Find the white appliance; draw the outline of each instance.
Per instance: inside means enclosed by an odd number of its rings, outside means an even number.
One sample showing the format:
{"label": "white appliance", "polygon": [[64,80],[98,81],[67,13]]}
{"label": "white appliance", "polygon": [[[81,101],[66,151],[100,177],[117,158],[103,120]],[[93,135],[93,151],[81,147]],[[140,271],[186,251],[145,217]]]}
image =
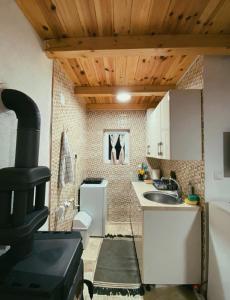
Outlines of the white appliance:
{"label": "white appliance", "polygon": [[230,226],[230,201],[217,201],[215,202],[210,202],[209,205],[209,265],[208,288],[208,300],[230,300],[230,236],[229,232]]}
{"label": "white appliance", "polygon": [[104,236],[105,234],[105,229],[107,218],[107,196],[106,198],[108,181],[104,180],[99,184],[93,184],[85,183],[81,185],[80,190],[80,209],[81,211],[85,211],[87,213],[92,217],[92,221],[90,233],[91,236]]}
{"label": "white appliance", "polygon": [[160,179],[160,169],[152,169],[151,172],[151,179],[154,180]]}

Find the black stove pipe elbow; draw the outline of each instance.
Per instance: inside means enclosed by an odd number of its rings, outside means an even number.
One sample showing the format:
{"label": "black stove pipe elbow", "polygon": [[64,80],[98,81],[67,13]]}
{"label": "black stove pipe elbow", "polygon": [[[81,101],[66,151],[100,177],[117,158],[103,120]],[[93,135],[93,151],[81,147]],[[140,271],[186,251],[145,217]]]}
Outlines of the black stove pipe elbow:
{"label": "black stove pipe elbow", "polygon": [[38,108],[35,102],[29,97],[25,94],[19,91],[11,89],[4,89],[1,93],[1,97],[3,105],[8,109],[14,111],[16,115],[18,120],[17,137],[16,146],[15,163],[15,167],[20,168],[30,168],[38,166],[39,146],[40,138],[40,113]]}

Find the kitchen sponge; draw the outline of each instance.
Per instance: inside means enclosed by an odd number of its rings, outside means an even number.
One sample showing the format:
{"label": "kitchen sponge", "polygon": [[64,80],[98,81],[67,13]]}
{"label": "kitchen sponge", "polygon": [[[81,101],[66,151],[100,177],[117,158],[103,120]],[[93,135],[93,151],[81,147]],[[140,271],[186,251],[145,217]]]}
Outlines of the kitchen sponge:
{"label": "kitchen sponge", "polygon": [[198,195],[194,194],[189,194],[187,198],[185,199],[185,203],[186,203],[190,205],[198,205],[196,204],[200,201],[200,197]]}

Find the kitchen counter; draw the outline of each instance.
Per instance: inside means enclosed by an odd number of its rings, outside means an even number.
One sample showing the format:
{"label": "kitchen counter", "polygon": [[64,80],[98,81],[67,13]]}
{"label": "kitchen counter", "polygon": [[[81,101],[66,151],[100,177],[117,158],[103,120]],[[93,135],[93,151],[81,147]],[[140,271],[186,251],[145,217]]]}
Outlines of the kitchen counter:
{"label": "kitchen counter", "polygon": [[151,191],[159,191],[151,184],[147,184],[143,182],[139,181],[137,182],[132,182],[132,185],[140,204],[140,207],[145,210],[159,209],[162,210],[162,209],[167,210],[177,210],[181,209],[186,210],[199,210],[200,206],[189,205],[185,203],[181,204],[171,205],[173,204],[165,204],[159,203],[145,199],[143,195],[143,193]]}
{"label": "kitchen counter", "polygon": [[130,207],[130,219],[142,282],[144,284],[161,284],[165,285],[170,284],[200,284],[201,280],[201,210],[199,206],[193,206],[185,204],[174,205],[170,205],[153,202],[148,200],[143,197],[143,192],[158,191],[151,184],[147,184],[143,182],[132,182],[132,201]]}

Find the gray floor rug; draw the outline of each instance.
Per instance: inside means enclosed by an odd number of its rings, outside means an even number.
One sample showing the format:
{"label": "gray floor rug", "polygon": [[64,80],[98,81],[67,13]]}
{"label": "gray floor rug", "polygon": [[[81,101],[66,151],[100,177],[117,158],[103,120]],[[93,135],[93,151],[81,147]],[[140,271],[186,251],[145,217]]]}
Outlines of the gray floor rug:
{"label": "gray floor rug", "polygon": [[98,259],[95,273],[94,278],[94,293],[102,295],[130,295],[134,296],[138,294],[141,295],[143,294],[143,289],[141,283],[134,245],[133,240],[129,238],[115,238],[113,239],[105,238],[102,243]]}

